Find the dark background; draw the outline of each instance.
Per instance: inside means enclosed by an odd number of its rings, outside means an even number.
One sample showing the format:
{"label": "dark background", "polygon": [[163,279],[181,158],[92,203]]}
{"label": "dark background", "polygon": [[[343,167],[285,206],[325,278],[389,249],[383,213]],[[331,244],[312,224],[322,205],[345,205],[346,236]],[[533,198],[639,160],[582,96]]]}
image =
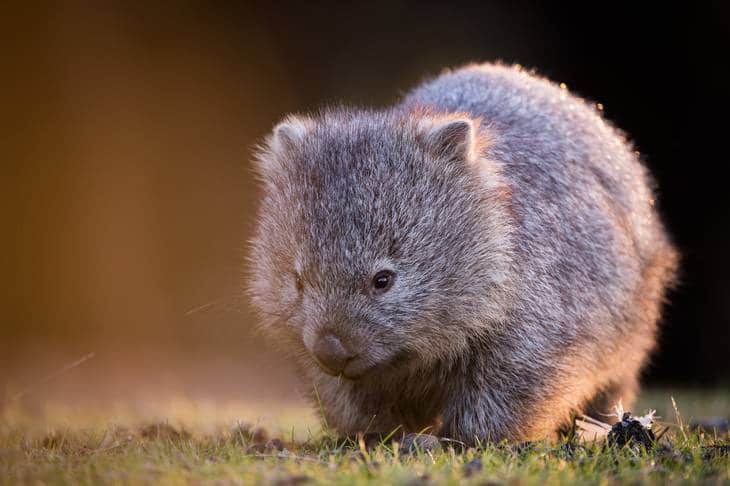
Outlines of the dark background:
{"label": "dark background", "polygon": [[613,3],[431,2],[310,3],[173,3],[162,7],[118,2],[0,7],[1,62],[0,101],[2,108],[0,213],[3,222],[0,263],[5,282],[0,315],[0,382],[9,393],[92,350],[96,358],[47,392],[117,397],[156,391],[244,395],[253,389],[286,397],[293,376],[285,361],[253,332],[253,318],[240,294],[242,261],[257,195],[249,169],[252,147],[285,113],[309,111],[330,102],[383,107],[425,77],[435,75],[443,68],[473,61],[501,60],[530,67],[605,107],[605,115],[630,135],[657,179],[661,211],[683,255],[682,278],[665,313],[660,347],[647,373],[648,383],[723,384],[730,378],[730,229],[726,166],[730,10],[723,2],[636,7]]}

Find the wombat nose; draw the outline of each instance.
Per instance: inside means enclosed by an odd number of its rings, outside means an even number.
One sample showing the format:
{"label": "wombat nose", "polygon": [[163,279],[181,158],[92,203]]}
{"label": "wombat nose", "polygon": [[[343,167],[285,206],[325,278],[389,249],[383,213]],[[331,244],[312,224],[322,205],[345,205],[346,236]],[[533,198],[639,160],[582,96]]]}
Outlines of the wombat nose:
{"label": "wombat nose", "polygon": [[328,333],[320,336],[313,346],[312,353],[320,365],[327,371],[334,375],[338,375],[343,371],[349,360],[355,357],[354,353],[350,352],[336,335]]}

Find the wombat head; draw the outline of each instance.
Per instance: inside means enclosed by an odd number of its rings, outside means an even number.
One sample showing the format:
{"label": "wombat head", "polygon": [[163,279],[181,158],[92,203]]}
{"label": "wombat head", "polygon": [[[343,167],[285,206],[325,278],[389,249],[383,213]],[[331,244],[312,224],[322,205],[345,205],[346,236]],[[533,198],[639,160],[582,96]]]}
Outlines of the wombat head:
{"label": "wombat head", "polygon": [[262,328],[279,343],[300,354],[304,363],[316,363],[325,372],[357,380],[377,369],[420,366],[457,356],[473,338],[481,338],[502,319],[507,306],[510,271],[509,193],[503,189],[496,165],[487,159],[488,134],[469,116],[395,112],[381,113],[339,110],[312,117],[288,117],[276,127],[257,156],[257,171],[263,183],[263,197],[250,256],[249,293],[262,318]]}

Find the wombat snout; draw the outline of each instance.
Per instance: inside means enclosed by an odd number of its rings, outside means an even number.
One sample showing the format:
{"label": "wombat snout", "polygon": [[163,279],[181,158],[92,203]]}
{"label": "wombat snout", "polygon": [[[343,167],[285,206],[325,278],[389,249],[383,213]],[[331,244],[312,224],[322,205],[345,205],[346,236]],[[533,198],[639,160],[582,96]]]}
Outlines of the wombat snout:
{"label": "wombat snout", "polygon": [[349,362],[355,358],[356,354],[351,351],[345,346],[340,338],[334,334],[329,332],[320,335],[313,344],[311,352],[314,357],[323,370],[333,375],[340,375],[346,368]]}

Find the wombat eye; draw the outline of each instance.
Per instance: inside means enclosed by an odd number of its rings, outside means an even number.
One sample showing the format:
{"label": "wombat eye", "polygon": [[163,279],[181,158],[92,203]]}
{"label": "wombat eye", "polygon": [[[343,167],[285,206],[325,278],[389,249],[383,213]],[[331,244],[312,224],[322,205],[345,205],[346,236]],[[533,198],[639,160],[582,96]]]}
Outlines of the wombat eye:
{"label": "wombat eye", "polygon": [[372,286],[375,293],[381,293],[385,292],[391,288],[396,275],[391,271],[387,270],[383,270],[376,273],[372,280]]}

